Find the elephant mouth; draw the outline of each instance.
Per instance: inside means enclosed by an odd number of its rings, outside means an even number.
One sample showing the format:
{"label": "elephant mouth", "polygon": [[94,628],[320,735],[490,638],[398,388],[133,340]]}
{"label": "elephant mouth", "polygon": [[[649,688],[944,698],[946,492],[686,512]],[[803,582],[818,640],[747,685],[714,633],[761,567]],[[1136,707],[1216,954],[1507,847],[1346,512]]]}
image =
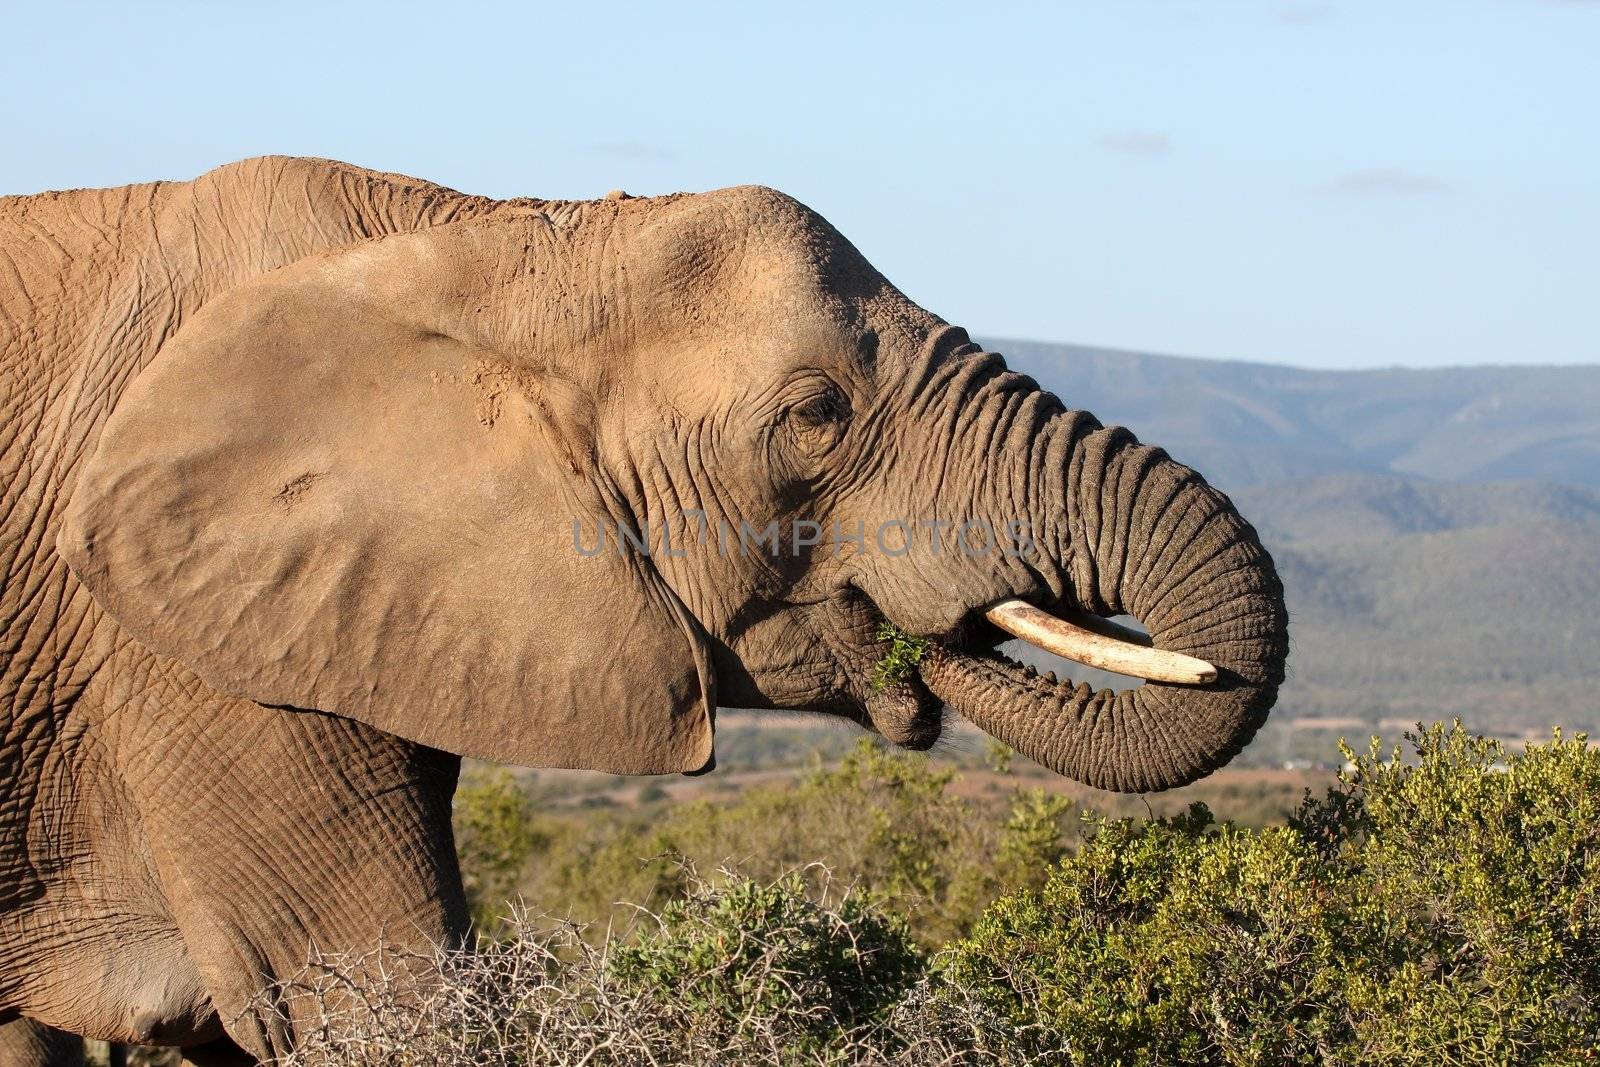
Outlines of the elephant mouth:
{"label": "elephant mouth", "polygon": [[920,676],[913,674],[902,681],[889,685],[872,687],[865,701],[866,721],[862,724],[869,726],[893,744],[912,750],[926,750],[939,740],[943,729],[943,702],[931,692]]}

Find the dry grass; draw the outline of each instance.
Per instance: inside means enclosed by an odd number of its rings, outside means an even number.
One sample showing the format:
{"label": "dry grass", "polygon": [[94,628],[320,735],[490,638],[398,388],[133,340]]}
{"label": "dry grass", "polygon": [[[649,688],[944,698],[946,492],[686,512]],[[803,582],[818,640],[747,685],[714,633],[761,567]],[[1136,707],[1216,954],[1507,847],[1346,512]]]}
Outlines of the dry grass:
{"label": "dry grass", "polygon": [[[855,943],[861,912],[807,899],[805,916],[735,929],[716,917],[729,888],[699,880],[677,915],[648,913],[627,937],[522,913],[513,916],[502,939],[482,942],[473,952],[440,951],[424,957],[389,953],[317,960],[272,992],[273,1010],[293,1018],[300,1045],[281,1067],[426,1067],[478,1064],[573,1067],[762,1065],[852,1067],[945,1067],[949,1065],[1020,1065],[1047,1062],[1022,1050],[1029,1035],[989,1014],[919,965],[907,985],[871,1011],[841,1012],[838,990],[872,977],[874,945]],[[827,974],[807,973],[795,946],[813,948],[818,928],[849,940],[841,959],[858,961]],[[641,971],[637,946],[654,938],[677,945],[670,965]],[[756,892],[787,892],[780,881]],[[633,967],[618,965],[632,951]]]}

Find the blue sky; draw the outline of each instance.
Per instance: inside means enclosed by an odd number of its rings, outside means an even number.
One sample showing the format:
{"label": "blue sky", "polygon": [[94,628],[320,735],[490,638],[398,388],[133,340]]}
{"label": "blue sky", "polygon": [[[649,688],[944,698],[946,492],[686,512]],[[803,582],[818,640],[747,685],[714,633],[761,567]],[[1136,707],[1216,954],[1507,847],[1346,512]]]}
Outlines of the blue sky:
{"label": "blue sky", "polygon": [[192,176],[223,161],[270,152],[332,156],[485,194],[591,197],[616,187],[642,194],[760,182],[792,193],[828,217],[913,299],[984,338],[1010,336],[1322,367],[1600,361],[1600,3],[1595,0],[1065,0],[1054,2],[723,4],[329,3],[26,4],[8,14],[0,193]]}

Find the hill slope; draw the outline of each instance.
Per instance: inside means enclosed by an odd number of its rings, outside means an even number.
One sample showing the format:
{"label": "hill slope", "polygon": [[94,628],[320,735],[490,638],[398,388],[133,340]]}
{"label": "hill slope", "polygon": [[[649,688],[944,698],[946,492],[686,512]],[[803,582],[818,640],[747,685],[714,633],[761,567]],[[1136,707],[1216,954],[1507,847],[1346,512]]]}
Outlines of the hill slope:
{"label": "hill slope", "polygon": [[1546,481],[1600,488],[1600,366],[1443,368],[1421,370],[1315,371],[1260,364],[1176,358],[1035,342],[995,341],[1012,367],[1035,377],[1073,407],[1088,408],[1104,421],[1125,424],[1226,488],[1341,472],[1390,472],[1453,481]]}
{"label": "hill slope", "polygon": [[1543,485],[1449,485],[1418,483],[1388,476],[1342,475],[1300,483],[1246,488],[1234,494],[1240,507],[1258,526],[1279,564],[1291,609],[1292,673],[1283,704],[1294,714],[1430,717],[1460,713],[1481,728],[1516,730],[1558,721],[1592,728],[1600,722],[1600,669],[1595,658],[1600,639],[1600,491]]}

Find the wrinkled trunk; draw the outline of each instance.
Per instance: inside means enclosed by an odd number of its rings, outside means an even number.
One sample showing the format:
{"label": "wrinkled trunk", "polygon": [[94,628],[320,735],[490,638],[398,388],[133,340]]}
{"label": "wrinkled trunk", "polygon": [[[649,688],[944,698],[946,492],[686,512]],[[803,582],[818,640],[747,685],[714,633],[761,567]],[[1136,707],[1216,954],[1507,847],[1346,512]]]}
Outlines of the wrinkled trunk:
{"label": "wrinkled trunk", "polygon": [[1036,674],[1003,659],[939,647],[921,665],[922,678],[932,691],[982,729],[1059,773],[1099,788],[1138,793],[1176,787],[1204,776],[1232,758],[1262,725],[1283,677],[1288,632],[1281,583],[1254,530],[1238,515],[1226,497],[1159,449],[1141,446],[1124,429],[1102,429],[1089,416],[1070,411],[1051,419],[1027,473],[1029,514],[1042,517],[1039,566],[1047,587],[1062,591],[1062,603],[1039,603],[1045,609],[1079,609],[1099,615],[1132,614],[1148,628],[1156,647],[1185,653],[1216,665],[1217,679],[1204,686],[1150,683],[1125,691],[1099,690]]}

